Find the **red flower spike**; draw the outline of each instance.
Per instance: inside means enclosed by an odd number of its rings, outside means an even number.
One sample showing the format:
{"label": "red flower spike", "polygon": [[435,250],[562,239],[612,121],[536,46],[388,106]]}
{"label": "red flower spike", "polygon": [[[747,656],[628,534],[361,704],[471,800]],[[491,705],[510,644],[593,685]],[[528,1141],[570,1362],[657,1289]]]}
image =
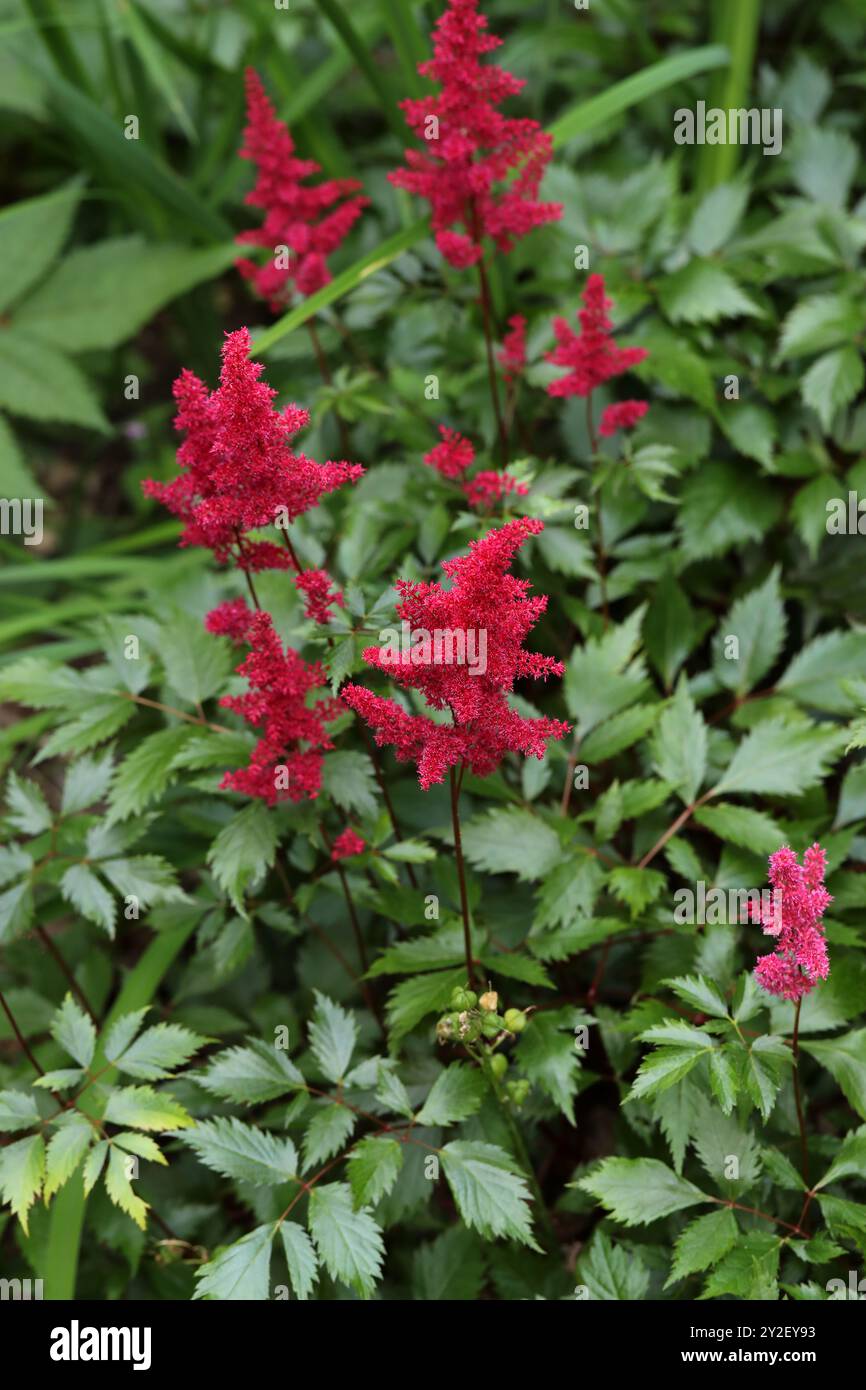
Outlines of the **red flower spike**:
{"label": "red flower spike", "polygon": [[331,851],[331,860],[336,863],[343,859],[355,856],[363,852],[366,847],[365,840],[348,826],[334,841]]}
{"label": "red flower spike", "polygon": [[648,403],[634,400],[629,400],[615,404],[610,405],[603,410],[599,425],[599,436],[609,437],[615,434],[618,430],[634,428],[644,416],[649,408]]}
{"label": "red flower spike", "polygon": [[766,992],[796,1003],[812,991],[819,981],[828,978],[830,968],[822,917],[832,898],[824,886],[827,853],[816,843],[804,852],[802,867],[795,853],[786,845],[769,857],[769,878],[774,890],[772,908],[764,903],[749,914],[761,922],[764,933],[776,939],[775,952],[759,958],[754,973],[758,982]]}
{"label": "red flower spike", "polygon": [[212,634],[225,636],[238,646],[246,641],[254,614],[242,597],[237,599],[224,601],[206,615],[205,622],[206,630]]}
{"label": "red flower spike", "polygon": [[440,84],[439,95],[400,102],[410,128],[423,142],[423,150],[406,150],[406,166],[388,175],[394,185],[429,200],[432,210],[432,225],[440,251],[453,267],[466,268],[481,259],[483,238],[488,235],[502,252],[537,226],[562,216],[562,205],[538,202],[539,186],[552,152],[551,140],[535,120],[507,118],[496,108],[523,89],[525,82],[493,64],[482,64],[483,57],[500,46],[501,40],[487,32],[487,19],[478,13],[478,0],[448,0],[448,6],[435,25],[433,58],[417,67],[420,74]]}
{"label": "red flower spike", "polygon": [[525,651],[522,644],[546,608],[546,596],[529,596],[530,583],[509,573],[513,557],[527,539],[544,529],[539,519],[519,518],[471,543],[468,554],[442,563],[442,569],[452,585],[447,591],[438,583],[396,582],[401,599],[396,611],[412,641],[408,647],[366,648],[363,658],[404,687],[418,689],[431,709],[450,712],[452,724],[440,723],[426,716],[410,715],[393,700],[376,696],[363,686],[347,685],[341,697],[372,727],[378,745],[393,745],[398,759],[415,761],[422,788],[443,780],[449,768],[465,762],[476,775],[490,775],[509,750],[542,758],[548,739],[564,737],[570,726],[556,719],[523,717],[508,704],[507,695],[518,679],[561,675],[565,667],[553,658]]}
{"label": "red flower spike", "polygon": [[332,588],[333,580],[326,571],[311,569],[302,572],[295,577],[295,585],[303,595],[305,606],[305,616],[321,624],[328,624],[333,616],[332,608],[344,606],[344,595],[337,587]]}
{"label": "red flower spike", "polygon": [[424,462],[429,466],[433,467],[444,477],[450,480],[461,478],[474,462],[475,452],[472,443],[458,432],[441,424],[438,429],[443,440],[424,456]]}
{"label": "red flower spike", "polygon": [[247,767],[225,774],[220,787],[262,799],[270,805],[286,799],[296,802],[315,798],[320,790],[323,754],[333,746],[324,727],[340,713],[340,702],[326,697],[308,705],[309,694],[326,685],[326,677],[319,663],[307,664],[292,647],[285,651],[266,611],[253,614],[247,634],[252,649],[236,671],[248,681],[250,692],[240,696],[223,696],[219,703],[240,715],[248,724],[262,731]]}
{"label": "red flower spike", "polygon": [[526,367],[526,319],[521,315],[514,315],[508,320],[510,331],[504,338],[498,354],[498,360],[502,366],[506,382],[510,383],[524,372]]}
{"label": "red flower spike", "polygon": [[567,375],[549,384],[546,390],[553,397],[586,396],[605,382],[637,365],[647,357],[647,350],[641,347],[619,348],[611,337],[612,325],[607,313],[612,303],[605,295],[605,281],[599,273],[588,276],[583,295],[583,306],[578,315],[582,333],[576,334],[564,318],[554,319],[554,331],[558,347],[544,356],[555,365],[569,368]]}
{"label": "red flower spike", "polygon": [[354,483],[365,471],[360,465],[330,461],[321,465],[292,449],[290,439],[310,421],[307,411],[293,404],[280,411],[272,406],[276,392],[260,379],[263,367],[249,358],[250,334],[245,327],[225,336],[219,387],[212,393],[191,371],[183,371],[173,387],[179,410],[174,424],[185,436],[177,455],[182,472],[168,483],[147,479],[142,488],[185,523],[180,546],[199,545],[209,547],[221,564],[233,559],[247,572],[293,567],[288,550],[269,541],[251,541],[245,533],[276,522],[283,527],[348,481]]}
{"label": "red flower spike", "polygon": [[[244,201],[266,212],[261,228],[244,231],[236,239],[239,244],[265,248],[271,257],[262,267],[245,258],[236,262],[239,270],[274,312],[280,312],[290,302],[292,289],[307,297],[332,280],[326,257],[338,249],[369,200],[364,196],[353,196],[362,185],[353,179],[327,180],[316,185],[303,186],[302,181],[321,171],[316,162],[297,158],[292,137],[286,125],[279,120],[256,72],[250,67],[246,71],[247,121],[240,157],[256,163],[257,182]],[[277,264],[274,257],[278,248],[285,246],[290,250],[286,265]],[[335,207],[344,197],[347,201]]]}
{"label": "red flower spike", "polygon": [[475,475],[471,480],[463,484],[463,488],[470,505],[477,510],[487,512],[492,511],[501,500],[512,493],[521,496],[527,495],[529,490],[526,484],[518,482],[516,478],[507,471],[483,470]]}

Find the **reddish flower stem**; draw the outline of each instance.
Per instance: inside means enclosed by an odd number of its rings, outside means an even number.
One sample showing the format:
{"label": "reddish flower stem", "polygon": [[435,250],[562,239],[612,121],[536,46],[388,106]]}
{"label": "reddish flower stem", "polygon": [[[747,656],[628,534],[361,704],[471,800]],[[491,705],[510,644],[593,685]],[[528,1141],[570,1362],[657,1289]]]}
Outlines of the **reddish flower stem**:
{"label": "reddish flower stem", "polygon": [[[375,778],[382,794],[388,814],[394,833],[399,840],[403,840],[403,834],[384,775],[375,740],[371,734],[368,739]],[[412,865],[408,862],[406,865],[407,873],[411,886],[417,891],[419,886]]]}
{"label": "reddish flower stem", "polygon": [[126,698],[137,704],[169,714],[186,722],[222,733],[232,733],[233,731],[226,726],[220,725],[199,717],[193,716],[181,710],[158,701],[126,691],[117,692],[119,698]]}
{"label": "reddish flower stem", "polygon": [[292,563],[297,573],[301,573],[302,569],[291,540],[287,530],[282,528],[281,532],[286,546],[289,552]]}
{"label": "reddish flower stem", "polygon": [[[449,769],[451,807],[455,849],[455,857],[458,876],[463,924],[465,958],[468,983],[471,988],[474,978],[474,964],[471,939],[471,926],[462,845],[459,811],[459,795],[460,785],[456,777],[453,766]],[[461,764],[461,780],[463,771]]]}
{"label": "reddish flower stem", "polygon": [[53,958],[69,984],[72,991],[77,997],[94,1024],[98,1026],[98,1019],[68,964],[44,927],[37,924],[35,928],[36,933],[45,948]]}
{"label": "reddish flower stem", "polygon": [[19,1028],[14,1016],[2,991],[0,991],[0,1006],[5,1014],[19,1046],[36,1072],[41,1076],[45,1076],[45,1071],[36,1058]]}
{"label": "reddish flower stem", "polygon": [[[609,627],[610,617],[607,590],[607,559],[604,540],[601,493],[598,496],[596,522],[596,555],[604,628]],[[598,440],[594,426],[592,403],[592,391],[586,396],[586,424],[592,455],[594,459],[598,449]]]}
{"label": "reddish flower stem", "polygon": [[481,297],[480,295],[490,390],[500,445],[502,468],[508,467],[508,440],[500,403],[493,345],[492,312],[488,281],[483,256],[478,262]]}
{"label": "reddish flower stem", "polygon": [[[241,566],[249,593],[254,606],[257,611],[261,611],[261,607],[252,577],[248,569]],[[239,562],[243,561],[245,553],[243,539],[240,530],[235,531],[239,555],[238,556]]]}
{"label": "reddish flower stem", "polygon": [[[326,386],[333,388],[333,378],[313,320],[312,318],[307,320],[307,327],[321,376]],[[345,422],[339,414],[335,411],[340,436],[341,448],[345,457],[349,455],[349,440]]]}

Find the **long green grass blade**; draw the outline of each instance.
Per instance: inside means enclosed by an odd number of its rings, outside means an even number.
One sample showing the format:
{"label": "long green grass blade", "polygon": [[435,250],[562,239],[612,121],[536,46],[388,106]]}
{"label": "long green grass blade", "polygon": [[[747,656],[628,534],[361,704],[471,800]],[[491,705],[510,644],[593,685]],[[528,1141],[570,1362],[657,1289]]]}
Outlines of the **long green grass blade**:
{"label": "long green grass blade", "polygon": [[406,97],[420,97],[425,92],[425,83],[417,71],[418,64],[429,57],[428,45],[416,19],[410,0],[379,0],[386,20],[386,25],[399,63],[402,89]]}
{"label": "long green grass blade", "polygon": [[373,60],[369,47],[364,43],[351,22],[339,0],[317,0],[318,7],[337,32],[380,103],[385,118],[398,139],[403,142],[406,136],[406,127],[394,97],[380,70]]}
{"label": "long green grass blade", "polygon": [[52,59],[58,72],[84,92],[93,93],[93,87],[53,0],[24,0],[24,7],[31,17],[45,47]]}
{"label": "long green grass blade", "polygon": [[602,93],[578,105],[558,119],[549,129],[555,148],[601,124],[651,96],[693,76],[726,65],[729,60],[728,50],[720,44],[712,44],[678,54],[647,67],[640,72],[615,84]]}
{"label": "long green grass blade", "polygon": [[175,83],[172,78],[166,60],[166,56],[152,36],[133,0],[128,0],[121,11],[127,36],[135,48],[142,63],[155,87],[161,92],[169,108],[174,114],[180,126],[190,141],[196,144],[198,136]]}
{"label": "long green grass blade", "polygon": [[48,85],[51,100],[60,119],[88,149],[99,167],[115,184],[120,196],[128,196],[131,188],[138,198],[142,190],[148,193],[164,208],[175,214],[176,225],[205,239],[226,240],[232,236],[232,229],[225,219],[195,194],[188,183],[148,150],[140,140],[126,139],[121,128],[99,106],[62,77],[50,72],[43,74]]}
{"label": "long green grass blade", "polygon": [[[713,39],[727,46],[731,56],[730,67],[716,75],[711,85],[709,105],[727,110],[747,108],[755,53],[761,18],[761,0],[714,0]],[[698,187],[702,193],[731,178],[735,172],[740,158],[740,146],[732,143],[720,145],[703,145],[698,152]]]}
{"label": "long green grass blade", "polygon": [[255,338],[252,351],[254,357],[264,354],[277,342],[303,324],[318,312],[355,288],[368,276],[383,268],[412,246],[422,240],[429,232],[429,222],[421,220],[400,231],[368,253],[353,265],[342,272],[315,294],[301,302],[269,328]]}

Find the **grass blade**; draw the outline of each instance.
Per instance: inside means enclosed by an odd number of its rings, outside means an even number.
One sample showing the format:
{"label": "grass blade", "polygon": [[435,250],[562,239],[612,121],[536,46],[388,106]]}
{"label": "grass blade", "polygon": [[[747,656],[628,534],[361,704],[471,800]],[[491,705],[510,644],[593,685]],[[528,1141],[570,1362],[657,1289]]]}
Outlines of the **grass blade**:
{"label": "grass blade", "polygon": [[58,72],[84,92],[92,94],[92,86],[66,28],[60,20],[53,0],[24,0],[24,5],[39,33],[45,47],[51,56]]}
{"label": "grass blade", "polygon": [[406,137],[406,127],[393,95],[373,59],[370,52],[349,20],[339,0],[316,0],[319,8],[337,32],[380,103],[386,120],[402,145]]}
{"label": "grass blade", "polygon": [[140,194],[143,189],[163,207],[174,213],[179,227],[198,234],[202,239],[223,241],[232,238],[232,228],[221,215],[214,211],[194,193],[188,183],[148,150],[141,141],[126,139],[117,123],[96,104],[62,77],[50,72],[43,74],[48,86],[51,100],[60,119],[90,151],[99,167],[114,181],[120,195],[128,197],[132,188],[141,212]]}
{"label": "grass blade", "polygon": [[169,73],[165,55],[159,48],[145,24],[133,0],[128,0],[122,11],[126,32],[153,84],[162,94],[169,108],[174,114],[181,128],[192,143],[197,143],[198,137],[178,90]]}
{"label": "grass blade", "polygon": [[[755,52],[761,17],[761,0],[716,0],[714,7],[713,38],[728,47],[732,59],[727,70],[716,74],[712,83],[709,105],[726,109],[739,109],[747,107]],[[720,145],[703,145],[698,154],[698,188],[703,192],[731,179],[740,160],[740,146],[731,143]]]}
{"label": "grass blade", "polygon": [[354,264],[339,274],[323,288],[297,305],[268,329],[255,337],[252,350],[253,357],[264,354],[277,342],[303,324],[318,312],[355,288],[369,275],[382,268],[429,234],[429,222],[420,220],[399,232],[369,252]]}
{"label": "grass blade", "polygon": [[417,71],[417,66],[430,56],[429,47],[417,22],[410,0],[379,0],[386,20],[386,24],[400,66],[401,84],[405,96],[417,98],[423,95],[427,86]]}
{"label": "grass blade", "polygon": [[617,115],[649,97],[677,83],[699,74],[726,65],[729,60],[728,50],[722,45],[712,44],[678,54],[660,61],[617,83],[602,93],[581,103],[558,119],[549,129],[555,148]]}

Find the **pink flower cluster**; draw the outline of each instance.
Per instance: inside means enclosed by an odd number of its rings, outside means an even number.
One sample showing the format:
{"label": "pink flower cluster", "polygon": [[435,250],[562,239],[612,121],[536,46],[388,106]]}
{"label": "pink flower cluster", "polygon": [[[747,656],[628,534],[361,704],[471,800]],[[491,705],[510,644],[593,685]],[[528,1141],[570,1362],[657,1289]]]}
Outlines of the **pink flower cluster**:
{"label": "pink flower cluster", "polygon": [[449,481],[459,482],[470,505],[479,511],[490,512],[504,498],[513,493],[524,497],[528,492],[527,485],[519,482],[509,471],[481,470],[471,480],[465,477],[475,460],[474,446],[466,437],[444,425],[440,425],[439,430],[443,440],[424,456],[424,462],[435,469]]}
{"label": "pink flower cluster", "polygon": [[324,727],[339,714],[339,702],[326,697],[309,704],[310,694],[326,685],[325,675],[319,663],[307,664],[291,647],[284,651],[269,614],[262,611],[250,615],[245,638],[252,648],[236,671],[248,681],[250,691],[240,696],[223,696],[219,703],[242,717],[248,724],[262,731],[248,767],[226,773],[220,787],[262,799],[270,805],[288,799],[295,802],[317,796],[321,787],[322,753],[333,746]]}
{"label": "pink flower cluster", "polygon": [[469,544],[469,554],[444,562],[441,568],[452,583],[447,591],[440,583],[397,582],[401,599],[396,613],[414,632],[451,634],[463,639],[465,652],[484,643],[484,664],[438,658],[435,642],[412,646],[408,653],[369,647],[363,654],[369,664],[393,677],[399,685],[419,691],[429,708],[450,713],[451,723],[440,723],[427,716],[410,714],[392,699],[379,697],[363,686],[351,684],[342,689],[342,699],[372,727],[378,745],[393,745],[398,760],[416,762],[422,789],[443,780],[449,768],[465,765],[481,777],[494,771],[508,750],[542,758],[547,740],[563,738],[570,726],[552,718],[526,718],[511,707],[506,696],[520,678],[542,679],[563,673],[563,665],[553,658],[526,651],[522,644],[545,610],[547,597],[529,595],[530,583],[509,573],[513,557],[526,540],[544,529],[541,521],[521,517]]}
{"label": "pink flower cluster", "polygon": [[336,863],[345,858],[356,856],[363,852],[366,847],[364,839],[355,832],[351,827],[347,827],[334,841],[331,850],[331,860]]}
{"label": "pink flower cluster", "polygon": [[[302,181],[321,171],[318,163],[297,158],[289,129],[278,119],[256,72],[251,68],[246,71],[247,119],[241,157],[253,161],[257,167],[257,182],[244,201],[266,211],[261,228],[244,231],[237,238],[238,243],[264,248],[269,252],[269,260],[260,266],[247,259],[238,260],[237,267],[275,313],[287,306],[293,288],[304,297],[312,294],[331,280],[326,258],[338,249],[369,199],[355,195],[362,185],[353,179],[326,180],[316,185],[304,185]],[[278,248],[288,247],[286,264],[277,263]]]}
{"label": "pink flower cluster", "polygon": [[505,335],[498,357],[503,369],[506,382],[510,383],[524,372],[526,367],[526,318],[518,314],[511,317],[508,321],[510,331]]}
{"label": "pink flower cluster", "polygon": [[[588,277],[582,298],[584,307],[577,313],[582,331],[577,335],[564,318],[559,317],[554,320],[554,331],[558,346],[545,357],[554,365],[569,368],[566,375],[550,383],[547,390],[554,397],[587,396],[607,381],[626,372],[648,357],[647,350],[639,347],[619,348],[611,336],[612,324],[607,314],[612,302],[606,297],[604,277],[598,273]],[[609,406],[603,411],[598,433],[609,437],[621,428],[632,428],[648,410],[648,403],[630,400]]]}
{"label": "pink flower cluster", "polygon": [[185,523],[180,546],[199,545],[210,547],[221,564],[232,560],[248,572],[294,567],[289,551],[270,542],[249,540],[246,533],[275,522],[286,525],[345,483],[356,481],[365,471],[360,465],[333,461],[321,465],[292,449],[290,439],[310,422],[307,410],[293,404],[280,411],[272,406],[276,392],[259,379],[264,368],[249,359],[250,336],[246,327],[225,335],[219,388],[211,393],[194,373],[185,369],[173,387],[179,409],[174,425],[186,436],[177,453],[181,473],[168,483],[148,479],[143,485],[146,494],[158,500]]}
{"label": "pink flower cluster", "polygon": [[809,993],[819,981],[828,978],[830,968],[826,941],[821,919],[832,898],[824,886],[827,853],[816,843],[804,852],[802,867],[795,853],[786,845],[769,857],[769,880],[781,900],[781,915],[766,905],[752,913],[760,920],[764,933],[776,938],[775,952],[759,958],[755,970],[756,980],[768,993],[796,1002]]}
{"label": "pink flower cluster", "polygon": [[[191,371],[184,371],[173,387],[179,407],[175,426],[186,435],[177,453],[182,472],[168,483],[147,479],[143,489],[185,523],[180,545],[207,545],[220,563],[233,562],[249,575],[266,569],[297,569],[293,548],[251,538],[250,532],[275,522],[283,528],[344,483],[357,481],[364,471],[360,465],[340,462],[317,463],[291,448],[291,437],[310,420],[307,412],[294,404],[279,412],[272,405],[276,392],[259,379],[263,368],[249,359],[250,337],[246,328],[226,335],[219,388],[212,392]],[[320,785],[322,750],[331,746],[323,728],[339,708],[333,700],[308,709],[305,702],[308,692],[325,684],[320,666],[307,664],[291,649],[285,654],[267,613],[251,611],[243,598],[224,601],[206,616],[206,629],[237,644],[249,643],[252,650],[237,671],[249,680],[251,693],[222,701],[264,732],[247,769],[226,774],[222,786],[269,801],[316,796]],[[344,597],[324,570],[297,571],[295,582],[304,599],[307,616],[325,624]],[[287,786],[281,787],[275,779],[275,765],[286,764]]]}
{"label": "pink flower cluster", "polygon": [[536,227],[562,215],[561,205],[538,201],[539,186],[552,152],[550,138],[533,119],[508,119],[496,108],[523,89],[524,82],[493,64],[482,64],[483,57],[500,46],[501,40],[487,32],[487,19],[477,12],[478,0],[448,0],[448,7],[435,25],[433,58],[417,67],[420,74],[440,84],[440,94],[401,102],[409,127],[424,143],[424,150],[406,150],[406,167],[388,174],[392,183],[431,202],[433,228],[440,251],[453,266],[461,269],[476,263],[483,255],[482,240],[488,235],[503,252]]}

